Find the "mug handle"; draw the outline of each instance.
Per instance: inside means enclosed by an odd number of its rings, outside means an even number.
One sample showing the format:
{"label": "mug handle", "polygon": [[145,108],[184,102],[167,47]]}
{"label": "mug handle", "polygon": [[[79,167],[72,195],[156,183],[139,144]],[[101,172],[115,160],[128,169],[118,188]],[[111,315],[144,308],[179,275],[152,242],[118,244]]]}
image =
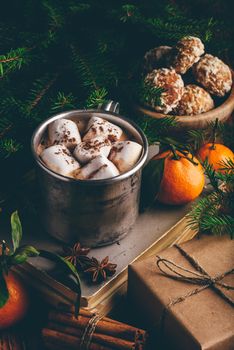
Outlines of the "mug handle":
{"label": "mug handle", "polygon": [[99,105],[99,109],[100,109],[111,112],[119,114],[120,105],[119,102],[115,102],[111,100],[109,100],[103,103],[104,104]]}

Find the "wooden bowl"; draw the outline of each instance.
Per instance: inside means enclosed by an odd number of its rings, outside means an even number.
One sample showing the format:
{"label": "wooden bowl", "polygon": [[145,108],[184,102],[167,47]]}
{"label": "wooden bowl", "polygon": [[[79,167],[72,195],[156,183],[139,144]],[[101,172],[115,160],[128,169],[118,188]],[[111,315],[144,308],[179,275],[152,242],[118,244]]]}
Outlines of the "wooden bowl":
{"label": "wooden bowl", "polygon": [[[232,113],[234,109],[234,85],[233,83],[231,91],[229,95],[225,101],[219,106],[207,112],[200,114],[192,116],[184,116],[166,115],[147,108],[142,106],[137,106],[136,109],[141,114],[157,119],[161,119],[167,117],[176,117],[176,121],[178,121],[178,125],[172,129],[179,131],[195,129],[205,129],[210,122],[215,121],[216,118],[218,118],[220,122],[225,122],[229,118]],[[234,82],[234,72],[232,72],[233,80]]]}

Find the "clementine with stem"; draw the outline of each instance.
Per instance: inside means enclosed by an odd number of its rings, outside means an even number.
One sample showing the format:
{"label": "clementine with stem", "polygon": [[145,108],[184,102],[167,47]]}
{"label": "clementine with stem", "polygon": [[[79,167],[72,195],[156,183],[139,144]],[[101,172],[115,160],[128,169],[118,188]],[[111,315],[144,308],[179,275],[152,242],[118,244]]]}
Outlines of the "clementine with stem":
{"label": "clementine with stem", "polygon": [[199,150],[197,155],[202,162],[203,162],[207,159],[208,163],[212,166],[214,170],[218,171],[223,172],[222,167],[222,162],[228,161],[230,158],[233,162],[234,160],[234,154],[231,149],[222,144],[216,143],[205,143]]}
{"label": "clementine with stem", "polygon": [[156,199],[161,202],[166,204],[175,205],[182,205],[192,201],[199,196],[203,189],[205,182],[205,178],[202,167],[199,161],[189,153],[183,152],[183,153],[174,149],[159,154],[153,157],[154,160],[165,159],[164,168],[163,174],[158,193]]}

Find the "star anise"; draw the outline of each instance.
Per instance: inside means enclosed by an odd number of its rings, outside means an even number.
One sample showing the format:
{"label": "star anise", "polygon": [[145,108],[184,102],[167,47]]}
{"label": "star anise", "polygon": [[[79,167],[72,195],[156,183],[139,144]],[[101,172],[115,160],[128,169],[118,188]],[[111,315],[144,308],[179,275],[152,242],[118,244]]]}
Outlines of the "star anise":
{"label": "star anise", "polygon": [[68,246],[63,247],[64,253],[65,254],[64,258],[71,263],[77,268],[78,268],[82,269],[86,261],[90,260],[87,256],[90,250],[90,248],[85,248],[80,246],[82,245],[78,242],[72,247],[68,247]]}
{"label": "star anise", "polygon": [[101,262],[95,258],[93,256],[86,265],[87,268],[83,271],[86,273],[90,274],[92,278],[92,282],[96,283],[95,282],[103,280],[105,281],[107,278],[107,276],[112,276],[116,271],[117,264],[110,263],[109,261],[109,257],[107,255]]}

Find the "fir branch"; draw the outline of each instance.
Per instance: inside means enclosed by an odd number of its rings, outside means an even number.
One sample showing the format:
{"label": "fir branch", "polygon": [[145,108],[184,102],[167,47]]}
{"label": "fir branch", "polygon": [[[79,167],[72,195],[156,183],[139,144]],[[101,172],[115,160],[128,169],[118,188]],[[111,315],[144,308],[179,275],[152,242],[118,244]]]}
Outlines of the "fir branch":
{"label": "fir branch", "polygon": [[70,9],[72,13],[81,13],[86,11],[90,9],[91,5],[87,3],[81,3],[73,5],[72,5],[68,8]]}
{"label": "fir branch", "polygon": [[89,65],[85,57],[82,56],[78,51],[78,49],[73,46],[71,46],[72,56],[72,58],[75,70],[77,71],[77,73],[82,79],[84,83],[84,86],[89,87],[91,87],[97,90],[99,88],[95,79],[95,77],[92,71],[92,69]]}
{"label": "fir branch", "polygon": [[0,139],[1,139],[12,129],[13,125],[13,123],[9,122],[9,120],[5,118],[1,118],[0,123]]}
{"label": "fir branch", "polygon": [[108,94],[107,90],[105,88],[102,88],[92,91],[88,98],[87,97],[86,103],[86,107],[89,108],[97,108],[101,105],[106,101],[106,98]]}
{"label": "fir branch", "polygon": [[203,198],[199,199],[199,201],[193,206],[191,211],[187,214],[188,222],[188,226],[192,229],[198,232],[207,232],[215,234],[232,233],[233,223],[233,219],[231,220],[229,215],[225,215],[220,212],[220,203],[223,203],[223,193],[219,192],[220,193],[215,192]]}
{"label": "fir branch", "polygon": [[221,168],[219,170],[227,172],[232,172],[233,174],[234,170],[234,162],[233,160],[229,158],[230,159],[226,159],[220,162],[220,164]]}
{"label": "fir branch", "polygon": [[140,13],[137,7],[133,5],[127,4],[122,6],[120,17],[119,16],[121,22],[126,23],[131,17],[131,19],[133,22],[137,22],[141,18]]}
{"label": "fir branch", "polygon": [[[58,76],[58,74],[56,73],[53,78],[48,81],[48,79],[47,77],[44,79],[40,79],[34,82],[34,86],[30,93],[31,97],[30,95],[31,102],[29,99],[29,106],[28,104],[27,112],[29,113],[36,107],[47,92],[55,82],[57,80]],[[46,82],[45,86],[43,83],[45,79]]]}
{"label": "fir branch", "polygon": [[221,162],[220,163],[220,167],[218,172],[217,173],[217,178],[222,182],[226,184],[227,184],[228,188],[230,188],[234,189],[234,164],[233,160],[229,158]]}
{"label": "fir branch", "polygon": [[220,184],[219,180],[217,176],[217,172],[216,172],[211,164],[209,164],[208,160],[206,160],[202,163],[204,170],[205,174],[206,174],[210,182],[210,183],[215,190],[215,191],[220,192],[219,184]]}
{"label": "fir branch", "polygon": [[21,148],[22,150],[22,145],[15,140],[14,140],[10,138],[0,139],[0,157],[5,159],[7,158],[14,153],[18,152]]}
{"label": "fir branch", "polygon": [[206,214],[204,213],[202,220],[200,222],[200,230],[203,231],[211,232],[215,235],[229,234],[231,238],[234,238],[234,218],[228,215],[218,215],[218,211],[216,215],[210,215],[210,213]]}
{"label": "fir branch", "polygon": [[0,115],[2,115],[0,118],[0,139],[2,138],[11,131],[16,126],[17,122],[15,121],[15,117],[19,115],[19,111],[21,107],[21,101],[20,101],[12,96],[10,97],[2,98],[0,101]]}
{"label": "fir branch", "polygon": [[200,129],[202,130],[197,129],[199,130],[190,130],[187,132],[186,143],[192,145],[192,146],[195,151],[199,150],[202,145],[204,144],[205,140],[205,135],[204,130]]}
{"label": "fir branch", "polygon": [[[205,172],[209,178],[210,182],[214,188],[214,192],[199,200],[192,208],[191,212],[187,215],[188,219],[188,226],[195,230],[199,232],[207,232],[218,235],[225,234],[229,234],[234,239],[234,220],[233,216],[234,202],[234,195],[233,191],[234,187],[234,174],[227,173],[223,174],[219,172],[215,172],[213,168],[206,162],[205,165]],[[225,181],[222,186],[219,186],[220,180]]]}
{"label": "fir branch", "polygon": [[144,105],[150,105],[151,107],[160,106],[161,104],[161,94],[165,91],[164,89],[160,87],[156,87],[149,83],[146,83],[144,80],[140,82],[139,86],[136,91],[136,92],[138,99],[139,102]]}
{"label": "fir branch", "polygon": [[8,53],[4,55],[0,55],[0,70],[1,78],[11,72],[15,70],[19,70],[22,66],[22,65],[27,63],[29,62],[28,49],[24,48],[20,48],[13,50],[13,49],[8,52]]}
{"label": "fir branch", "polygon": [[44,7],[49,18],[49,25],[53,28],[59,28],[63,26],[64,22],[64,17],[61,10],[60,12],[58,6],[54,6],[52,5],[50,0],[43,0],[42,2],[42,6]]}
{"label": "fir branch", "polygon": [[215,128],[215,137],[221,139],[225,145],[231,148],[232,149],[234,149],[234,126],[232,125],[222,123],[218,121],[219,122],[215,121],[211,122],[207,125],[206,129],[198,130],[190,130],[187,132],[186,139],[186,143],[194,145],[193,146],[195,151],[196,150],[197,151],[204,143],[208,143],[213,141],[213,136],[214,130]]}
{"label": "fir branch", "polygon": [[83,87],[90,93],[92,90],[90,89],[98,90],[101,88],[116,87],[118,84],[118,73],[115,66],[112,63],[107,56],[100,52],[95,48],[87,55],[82,53],[78,48],[73,45],[71,45],[73,67],[76,73],[78,78],[81,82]]}
{"label": "fir branch", "polygon": [[[153,144],[165,140],[165,135],[167,135],[169,130],[177,125],[176,118],[174,117],[167,117],[160,119],[154,119],[149,117],[145,115],[140,117],[136,120],[137,123],[142,129],[146,135],[148,140],[149,144]],[[177,141],[170,139],[169,143],[174,143]],[[168,141],[169,139],[167,139],[167,143]]]}
{"label": "fir branch", "polygon": [[75,109],[75,98],[72,93],[66,95],[62,92],[59,92],[56,98],[53,102],[51,109],[52,114],[53,113],[56,112],[61,112],[65,110]]}
{"label": "fir branch", "polygon": [[[211,40],[213,31],[217,26],[217,22],[210,18],[206,20],[203,19],[199,20],[195,20],[186,16],[181,12],[179,14],[178,8],[166,5],[164,12],[161,16],[150,18],[143,15],[138,7],[133,5],[123,5],[121,9],[120,20],[123,22],[131,21],[133,23],[137,23],[146,28],[144,30],[150,31],[156,36],[165,40],[178,40],[184,36],[192,35],[200,37],[203,41],[207,42]],[[171,15],[171,11],[175,11],[178,13],[175,17]]]}

